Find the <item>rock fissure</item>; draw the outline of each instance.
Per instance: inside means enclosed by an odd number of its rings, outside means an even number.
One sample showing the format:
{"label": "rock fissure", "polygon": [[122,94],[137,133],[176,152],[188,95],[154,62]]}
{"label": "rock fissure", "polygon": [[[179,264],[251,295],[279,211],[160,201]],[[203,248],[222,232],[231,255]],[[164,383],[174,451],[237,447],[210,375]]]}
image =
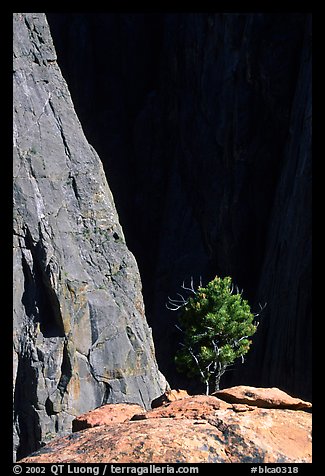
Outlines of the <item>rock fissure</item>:
{"label": "rock fissure", "polygon": [[64,146],[65,154],[68,158],[69,159],[71,159],[71,153],[70,149],[68,145],[68,141],[66,137],[64,132],[61,118],[58,116],[51,100],[51,98],[49,95],[48,102],[54,117],[58,130],[59,130],[63,145]]}

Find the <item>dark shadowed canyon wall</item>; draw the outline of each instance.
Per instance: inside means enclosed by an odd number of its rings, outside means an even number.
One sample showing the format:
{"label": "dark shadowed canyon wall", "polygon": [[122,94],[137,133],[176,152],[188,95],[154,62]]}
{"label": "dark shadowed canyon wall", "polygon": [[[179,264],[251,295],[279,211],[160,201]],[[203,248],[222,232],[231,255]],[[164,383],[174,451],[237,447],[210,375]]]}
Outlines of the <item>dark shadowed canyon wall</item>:
{"label": "dark shadowed canyon wall", "polygon": [[165,308],[166,296],[175,294],[183,280],[202,276],[204,282],[216,275],[231,275],[257,311],[260,303],[267,302],[251,352],[245,364],[228,373],[223,383],[276,386],[305,398],[311,399],[311,16],[304,14],[208,14],[202,13],[156,14],[79,14],[49,14],[48,18],[64,76],[68,82],[76,108],[89,140],[98,150],[111,185],[128,245],[135,255],[141,271],[147,318],[153,330],[159,365],[174,385],[182,383],[181,377],[176,375],[173,360],[179,337],[174,326],[176,315]]}
{"label": "dark shadowed canyon wall", "polygon": [[311,326],[311,23],[310,16],[299,14],[276,15],[254,14],[102,15],[49,16],[64,72],[71,86],[73,96],[89,138],[101,152],[105,168],[111,175],[111,181],[128,242],[140,265],[148,319],[153,327],[159,360],[166,373],[173,375],[171,360],[178,338],[174,331],[174,315],[164,310],[166,296],[176,291],[184,278],[203,276],[205,281],[215,274],[231,274],[257,308],[259,302],[267,302],[253,350],[245,366],[228,375],[231,381],[246,379],[255,384],[275,385],[310,398]]}

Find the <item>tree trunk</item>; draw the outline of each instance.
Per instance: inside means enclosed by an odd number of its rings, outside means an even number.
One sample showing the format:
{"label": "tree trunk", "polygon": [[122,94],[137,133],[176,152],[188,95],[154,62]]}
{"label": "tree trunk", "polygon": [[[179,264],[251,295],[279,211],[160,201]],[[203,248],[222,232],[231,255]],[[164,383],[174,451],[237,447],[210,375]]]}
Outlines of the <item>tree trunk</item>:
{"label": "tree trunk", "polygon": [[222,374],[218,373],[216,376],[214,386],[214,391],[219,391],[220,387],[219,388],[220,383],[220,379]]}
{"label": "tree trunk", "polygon": [[227,365],[221,365],[219,362],[218,367],[219,367],[218,371],[215,375],[214,385],[214,389],[213,391],[215,392],[220,390],[220,380],[222,376],[225,372]]}

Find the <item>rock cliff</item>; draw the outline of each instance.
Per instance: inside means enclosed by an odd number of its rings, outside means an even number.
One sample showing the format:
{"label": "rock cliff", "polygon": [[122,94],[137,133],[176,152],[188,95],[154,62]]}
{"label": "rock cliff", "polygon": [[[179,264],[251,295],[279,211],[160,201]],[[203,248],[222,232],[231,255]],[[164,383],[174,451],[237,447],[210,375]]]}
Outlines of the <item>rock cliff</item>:
{"label": "rock cliff", "polygon": [[[310,463],[312,457],[311,424],[310,403],[295,399],[276,388],[234,387],[218,393],[218,397],[201,395],[189,396],[171,402],[150,411],[137,413],[137,409],[133,404],[127,409],[121,404],[105,405],[78,418],[75,427],[81,430],[68,436],[54,440],[44,448],[22,461],[28,463],[164,463]],[[229,401],[230,396],[233,403],[225,403],[223,396]],[[244,395],[246,404],[242,403]]]}
{"label": "rock cliff", "polygon": [[55,435],[69,433],[75,416],[106,403],[123,402],[137,403],[145,407],[166,388],[166,382],[157,366],[151,331],[146,321],[139,273],[135,258],[127,248],[113,199],[98,155],[86,139],[74,108],[67,85],[60,71],[45,15],[40,13],[15,13],[14,18],[13,70],[14,74],[14,183],[13,187],[14,203],[14,355],[14,444],[18,459],[36,450]]}
{"label": "rock cliff", "polygon": [[180,339],[174,326],[176,316],[165,309],[167,296],[177,292],[182,281],[193,276],[198,284],[200,275],[205,283],[216,275],[231,275],[257,311],[259,303],[267,303],[253,347],[245,365],[224,377],[230,384],[249,383],[253,385],[278,386],[304,398],[311,398],[311,15],[297,13],[271,14],[259,13],[92,14],[52,14],[48,16],[63,71],[70,87],[81,121],[99,152],[107,172],[130,248],[137,258],[142,276],[148,321],[152,325],[160,367],[175,386],[180,384],[172,361]]}

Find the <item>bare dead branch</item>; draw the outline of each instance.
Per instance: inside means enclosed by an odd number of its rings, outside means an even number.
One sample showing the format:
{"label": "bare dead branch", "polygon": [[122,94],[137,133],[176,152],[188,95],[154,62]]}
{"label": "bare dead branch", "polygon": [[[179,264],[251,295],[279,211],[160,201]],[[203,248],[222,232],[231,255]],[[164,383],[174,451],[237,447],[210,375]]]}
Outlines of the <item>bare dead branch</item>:
{"label": "bare dead branch", "polygon": [[254,317],[258,317],[263,310],[264,310],[267,305],[267,302],[265,302],[263,306],[259,303],[260,311],[257,313],[253,313]]}
{"label": "bare dead branch", "polygon": [[220,352],[220,351],[218,346],[215,340],[212,340],[212,343],[214,351],[215,352],[218,357]]}
{"label": "bare dead branch", "polygon": [[[166,304],[166,308],[171,311],[176,311],[182,307],[184,306],[182,305],[180,305],[170,304],[170,306],[167,302]],[[173,306],[175,307],[170,307]]]}
{"label": "bare dead branch", "polygon": [[168,303],[166,303],[166,305],[167,309],[174,311],[176,311],[187,304],[188,303],[188,299],[186,299],[179,293],[176,294],[181,298],[179,299],[173,299],[168,296]]}
{"label": "bare dead branch", "polygon": [[247,336],[243,336],[239,339],[240,340],[234,341],[238,344],[241,340],[246,339],[249,337]]}
{"label": "bare dead branch", "polygon": [[[179,293],[175,293],[178,295],[180,299],[176,299],[170,298],[168,295],[168,301],[165,305],[168,310],[175,311],[179,310],[179,309],[188,304],[189,300],[189,296],[187,299],[181,294]],[[192,276],[191,275],[190,287],[185,286],[185,279],[183,282],[181,288],[196,295],[197,293],[194,288],[194,281]],[[202,279],[200,276],[200,286],[202,286]]]}
{"label": "bare dead branch", "polygon": [[182,303],[183,301],[185,306],[187,304],[189,299],[186,299],[179,293],[176,294],[181,297]]}
{"label": "bare dead branch", "polygon": [[194,289],[193,277],[191,277],[190,287],[191,286],[190,288],[189,288],[185,286],[185,279],[183,282],[181,288],[182,286],[182,289],[186,290],[195,294],[195,295],[197,294],[195,290]]}
{"label": "bare dead branch", "polygon": [[179,299],[173,299],[168,296],[168,299],[170,303],[174,303],[178,304],[180,303],[184,304],[184,305],[188,303],[188,300],[185,300],[183,296],[180,295],[182,299],[181,300]]}
{"label": "bare dead branch", "polygon": [[191,355],[195,362],[198,368],[200,374],[202,378],[206,385],[206,393],[208,396],[209,392],[209,379],[207,375],[205,375],[201,368],[197,357],[189,346],[187,349]]}

